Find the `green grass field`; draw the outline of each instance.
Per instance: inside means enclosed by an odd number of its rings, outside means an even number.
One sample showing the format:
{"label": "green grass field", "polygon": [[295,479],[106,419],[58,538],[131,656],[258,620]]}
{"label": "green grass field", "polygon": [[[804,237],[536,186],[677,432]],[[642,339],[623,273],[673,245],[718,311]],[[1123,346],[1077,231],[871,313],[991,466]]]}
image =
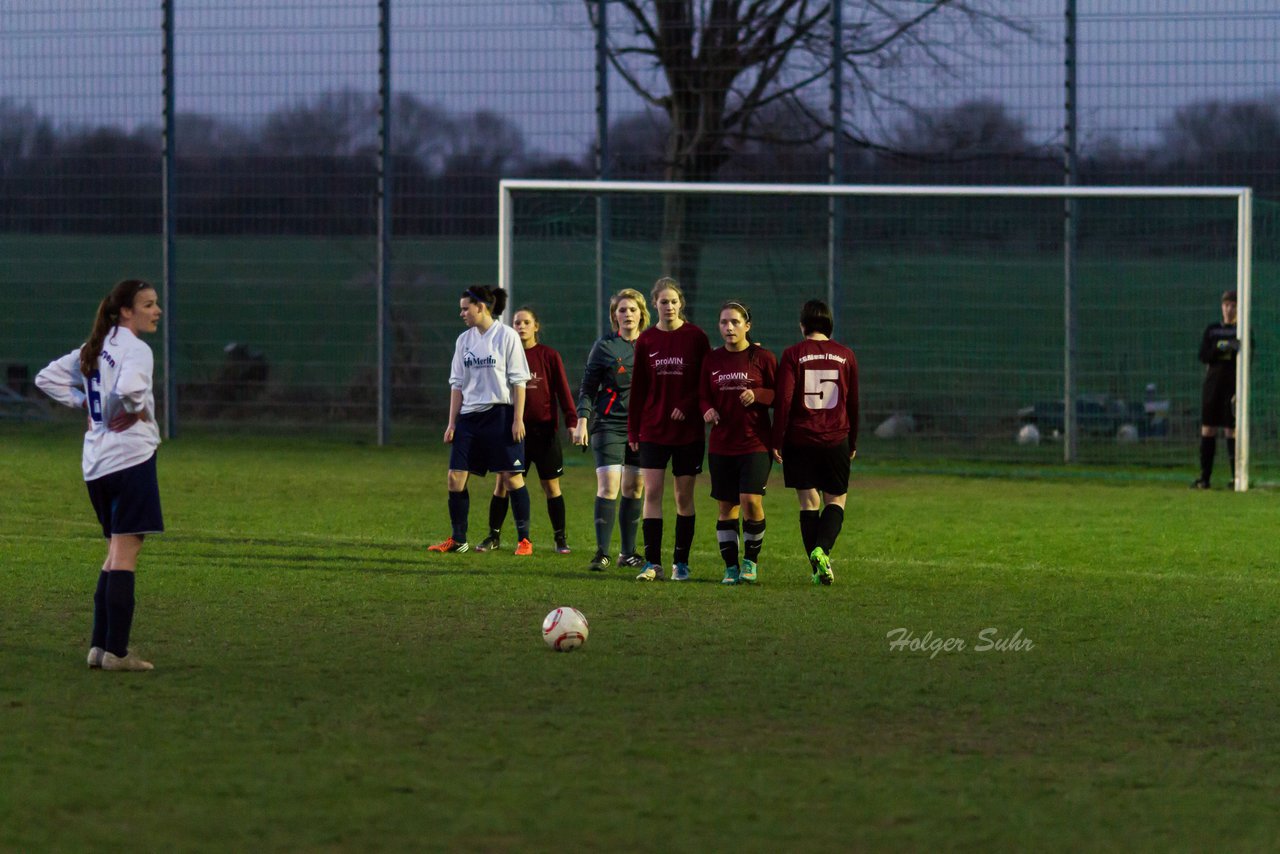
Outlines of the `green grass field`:
{"label": "green grass field", "polygon": [[[701,483],[693,584],[639,584],[626,572],[586,573],[593,472],[576,454],[565,477],[574,554],[552,555],[542,499],[534,497],[535,555],[426,555],[424,546],[448,533],[439,446],[375,448],[309,438],[190,435],[161,447],[160,468],[168,531],[144,549],[133,646],[158,665],[154,674],[90,673],[84,665],[92,587],[104,550],[79,479],[77,434],[64,424],[0,428],[6,487],[0,494],[0,769],[0,850],[383,851],[1275,850],[1280,843],[1280,717],[1276,716],[1280,589],[1272,535],[1278,495],[1192,492],[1179,483],[932,476],[858,465],[831,589],[811,586],[799,545],[794,501],[776,476],[759,586],[722,588],[706,483]],[[549,652],[538,635],[542,615],[561,603],[582,608],[593,624],[587,647],[569,655]],[[961,638],[965,650],[892,649],[895,628],[932,640]],[[1031,649],[979,651],[985,629],[1033,643]],[[473,541],[483,523],[487,483],[472,482]]]}

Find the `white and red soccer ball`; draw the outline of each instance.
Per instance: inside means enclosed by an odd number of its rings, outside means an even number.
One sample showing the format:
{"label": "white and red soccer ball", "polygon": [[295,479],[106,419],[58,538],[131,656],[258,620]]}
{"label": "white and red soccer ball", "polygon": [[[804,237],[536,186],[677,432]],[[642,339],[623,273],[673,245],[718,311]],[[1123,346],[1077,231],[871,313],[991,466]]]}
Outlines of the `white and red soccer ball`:
{"label": "white and red soccer ball", "polygon": [[545,616],[542,626],[543,639],[550,648],[558,652],[566,652],[574,650],[585,644],[589,633],[589,626],[586,617],[575,608],[564,606],[556,608]]}

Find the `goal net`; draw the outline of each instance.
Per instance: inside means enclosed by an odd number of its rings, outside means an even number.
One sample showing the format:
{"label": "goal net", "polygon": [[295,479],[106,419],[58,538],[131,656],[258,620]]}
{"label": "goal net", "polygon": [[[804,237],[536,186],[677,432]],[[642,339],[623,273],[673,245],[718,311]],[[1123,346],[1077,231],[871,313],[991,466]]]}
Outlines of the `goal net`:
{"label": "goal net", "polygon": [[[1242,348],[1237,377],[1237,489],[1249,484],[1251,413],[1262,411],[1269,425],[1274,403],[1250,384],[1252,196],[1247,188],[1139,187],[1010,187],[706,184],[509,180],[500,185],[499,281],[513,294],[512,309],[527,303],[537,308],[548,342],[562,351],[572,380],[605,320],[608,295],[628,286],[647,295],[659,275],[675,274],[690,297],[691,318],[717,347],[719,307],[730,298],[751,306],[754,339],[777,352],[799,339],[798,315],[804,300],[828,300],[836,314],[835,337],[856,350],[861,370],[861,456],[926,465],[943,459],[1028,467],[1074,463],[1111,472],[1182,478],[1196,475],[1203,366],[1196,357],[1205,326],[1220,320],[1220,295],[1237,290]],[[1214,485],[1226,485],[1231,476],[1224,449],[1218,450]]]}

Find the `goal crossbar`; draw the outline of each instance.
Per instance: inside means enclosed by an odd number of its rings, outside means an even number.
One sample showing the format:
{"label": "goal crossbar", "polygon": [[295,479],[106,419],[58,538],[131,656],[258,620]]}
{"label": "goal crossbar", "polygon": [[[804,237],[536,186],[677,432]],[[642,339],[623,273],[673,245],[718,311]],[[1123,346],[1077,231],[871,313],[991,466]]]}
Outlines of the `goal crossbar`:
{"label": "goal crossbar", "polygon": [[520,192],[587,193],[596,195],[631,194],[748,195],[831,197],[865,197],[869,196],[1078,199],[1117,198],[1142,199],[1235,199],[1237,208],[1236,287],[1238,298],[1237,333],[1240,345],[1237,361],[1237,409],[1235,490],[1243,491],[1249,488],[1249,366],[1251,358],[1252,218],[1252,188],[1244,186],[1186,186],[942,185],[806,184],[516,179],[502,179],[499,185],[499,286],[511,293],[514,226],[512,211],[513,194]]}

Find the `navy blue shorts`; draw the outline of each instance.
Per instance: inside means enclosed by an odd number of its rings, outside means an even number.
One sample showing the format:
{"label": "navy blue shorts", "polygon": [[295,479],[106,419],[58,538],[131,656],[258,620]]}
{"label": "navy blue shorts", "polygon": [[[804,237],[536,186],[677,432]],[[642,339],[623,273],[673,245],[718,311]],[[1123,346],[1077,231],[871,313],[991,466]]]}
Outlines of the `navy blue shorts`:
{"label": "navy blue shorts", "polygon": [[490,472],[511,472],[522,473],[526,470],[525,447],[524,442],[512,442],[511,431],[514,419],[514,408],[509,405],[495,405],[486,410],[459,415],[451,448],[449,470],[465,471],[482,476]]}
{"label": "navy blue shorts", "polygon": [[164,532],[156,468],[156,456],[154,453],[147,461],[85,483],[105,538],[114,535],[138,535]]}

